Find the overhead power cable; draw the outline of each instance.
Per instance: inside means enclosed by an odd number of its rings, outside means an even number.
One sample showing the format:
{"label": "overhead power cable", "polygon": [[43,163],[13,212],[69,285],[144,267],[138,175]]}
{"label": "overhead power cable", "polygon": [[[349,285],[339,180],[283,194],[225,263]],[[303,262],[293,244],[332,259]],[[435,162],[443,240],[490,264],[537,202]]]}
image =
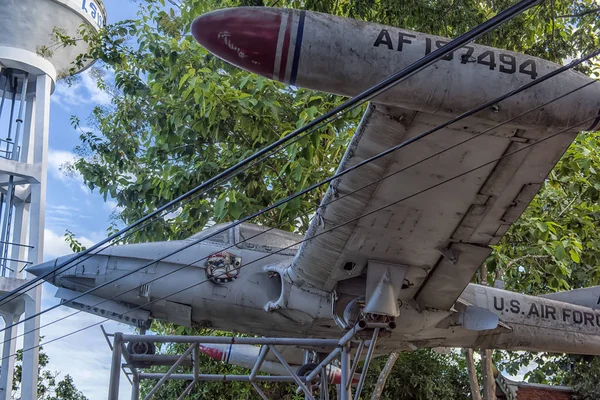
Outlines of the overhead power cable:
{"label": "overhead power cable", "polygon": [[[105,282],[74,297],[70,301],[76,300],[101,288],[114,283],[119,280],[159,262],[201,242],[226,231],[238,225],[275,208],[304,194],[336,179],[365,165],[411,144],[435,132],[504,100],[521,92],[537,85],[600,54],[600,50],[596,50],[590,54],[575,60],[570,63],[555,70],[537,79],[483,104],[445,122],[433,128],[384,151],[328,178],[281,200],[255,213],[218,230],[208,236],[189,242],[185,245],[154,260],[122,275],[118,277]],[[59,303],[24,319],[12,325],[6,326],[3,330],[8,329],[23,322],[59,307],[61,304]],[[573,92],[569,92],[552,100],[552,102],[567,95]],[[596,81],[592,81],[575,90],[579,90]],[[500,125],[507,123],[507,120]]]}
{"label": "overhead power cable", "polygon": [[[598,80],[594,80],[559,96],[545,103],[541,104],[501,123],[461,141],[430,155],[403,168],[386,175],[359,188],[334,198],[330,201],[320,205],[310,211],[303,213],[302,216],[308,216],[315,213],[331,204],[350,196],[364,189],[407,170],[413,167],[486,134],[537,110],[568,96],[593,84],[598,82]],[[206,257],[189,264],[184,265],[158,277],[156,277],[137,286],[94,304],[92,307],[97,307],[109,301],[117,299],[131,290],[135,290],[180,271],[206,259]],[[294,221],[297,218],[290,218],[255,235],[229,246],[222,250],[226,251],[255,238]],[[31,332],[36,331],[64,320],[85,311],[79,310],[16,336],[19,337]],[[4,344],[4,340],[0,345]]]}
{"label": "overhead power cable", "polygon": [[43,280],[67,265],[97,249],[138,226],[189,197],[212,186],[223,179],[229,179],[238,173],[240,169],[263,156],[275,150],[304,132],[328,122],[341,113],[348,112],[405,80],[434,63],[447,54],[471,42],[501,24],[513,18],[524,11],[540,3],[543,0],[522,0],[517,3],[443,46],[433,51],[405,68],[331,110],[255,153],[251,156],[220,173],[140,219],[87,249],[77,254],[71,259],[56,266],[54,270],[40,277],[37,277],[5,295],[0,298],[0,305],[4,304],[6,300],[19,294],[27,288]]}
{"label": "overhead power cable", "polygon": [[[383,210],[387,208],[436,188],[480,169],[496,163],[503,159],[530,148],[536,145],[546,141],[563,133],[571,131],[579,126],[592,122],[600,116],[600,114],[568,127],[537,141],[526,145],[506,154],[465,171],[421,190],[356,217],[299,241],[293,244],[277,250],[235,269],[240,271],[240,269],[271,256],[275,255],[308,241],[351,223],[355,222],[363,218]],[[163,300],[210,281],[211,280],[207,279],[191,285],[165,296],[155,299],[144,304],[131,309],[119,315],[125,315],[159,301]],[[99,322],[91,324],[58,337],[45,342],[44,345],[63,339],[77,333],[111,320],[107,318]],[[22,350],[27,351],[42,346],[38,345]],[[15,354],[4,356],[2,359],[17,355]]]}
{"label": "overhead power cable", "polygon": [[[302,216],[308,216],[318,212],[319,210],[369,187],[416,166],[424,162],[439,156],[444,153],[482,136],[541,108],[545,107],[578,91],[598,82],[598,80],[594,80],[563,94],[545,103],[541,104],[503,122],[454,144],[402,168],[396,171],[390,173],[361,187],[334,198],[330,201],[320,205],[310,211],[303,213]],[[207,256],[191,263],[184,265],[132,288],[122,292],[110,298],[106,298],[91,307],[98,307],[105,303],[113,300],[118,301],[118,298],[127,293],[164,278],[200,262],[206,260]],[[293,221],[297,218],[291,218],[248,238],[224,248],[223,251],[229,250],[245,242],[247,242]],[[36,331],[64,320],[85,311],[79,310],[74,312],[16,336],[19,337],[28,333]],[[4,340],[0,345],[4,344]]]}

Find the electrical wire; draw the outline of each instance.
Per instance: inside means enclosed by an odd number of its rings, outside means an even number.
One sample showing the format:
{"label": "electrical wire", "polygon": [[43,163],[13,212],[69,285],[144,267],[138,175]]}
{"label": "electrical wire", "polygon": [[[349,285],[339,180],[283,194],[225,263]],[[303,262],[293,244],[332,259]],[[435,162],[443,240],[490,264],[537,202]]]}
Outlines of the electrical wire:
{"label": "electrical wire", "polygon": [[[313,210],[303,213],[302,216],[308,216],[333,203],[343,199],[393,176],[405,171],[413,167],[473,140],[478,138],[509,123],[519,119],[528,114],[564,98],[599,81],[593,80],[579,87],[565,93],[545,103],[541,104],[490,128],[469,137],[465,139],[415,162],[403,168],[386,175],[363,186],[354,190],[339,196],[318,206]],[[163,275],[159,276],[109,298],[102,300],[91,307],[97,307],[109,301],[116,300],[121,296],[131,291],[180,271],[206,259],[205,257],[194,262],[175,269]],[[291,218],[265,230],[257,234],[232,245],[222,249],[222,251],[226,251],[252,239],[269,232],[295,220],[295,218]],[[68,315],[52,321],[39,327],[16,336],[19,337],[56,323],[83,312],[83,310],[78,310]],[[3,341],[0,345],[4,344],[7,340]]]}
{"label": "electrical wire", "polygon": [[15,289],[0,298],[0,306],[4,304],[6,299],[19,294],[25,289],[38,282],[42,281],[66,265],[86,255],[148,220],[196,193],[204,190],[223,179],[229,179],[239,173],[239,169],[266,154],[277,149],[282,145],[308,130],[326,123],[340,113],[350,111],[391,88],[431,65],[447,54],[471,42],[501,24],[511,19],[542,1],[543,0],[521,0],[516,4],[503,11],[443,46],[435,50],[401,70],[368,89],[294,131],[206,181],[147,215],[130,225],[111,235],[58,266],[52,271],[40,277],[37,277]]}
{"label": "electrical wire", "polygon": [[[600,49],[591,53],[555,70],[550,72],[536,80],[523,85],[461,114],[431,129],[413,137],[357,164],[333,175],[300,191],[254,213],[228,225],[215,232],[207,237],[202,237],[196,240],[191,241],[177,249],[166,254],[118,277],[114,278],[81,293],[70,300],[73,301],[103,287],[110,285],[123,278],[137,272],[176,254],[199,243],[204,240],[224,232],[238,225],[276,208],[317,188],[361,167],[426,137],[450,125],[500,102],[523,91],[535,86],[576,66],[600,54]],[[1,332],[59,307],[61,304],[59,303],[3,328]],[[45,275],[51,275],[51,273]]]}
{"label": "electrical wire", "polygon": [[[526,145],[492,160],[428,187],[390,203],[356,217],[313,235],[309,238],[305,238],[293,244],[277,250],[240,267],[236,268],[237,270],[289,249],[346,225],[383,210],[396,204],[414,197],[445,184],[462,177],[487,166],[498,162],[503,159],[541,143],[546,141],[563,133],[570,131],[579,126],[593,121],[600,116],[600,114],[568,127],[537,141]],[[210,281],[210,279],[206,279],[165,296],[155,299],[144,304],[131,309],[119,315],[124,315],[146,306],[178,294]],[[55,338],[44,343],[44,345],[57,341],[106,322],[111,319],[107,319],[86,326]],[[37,345],[23,350],[28,351],[41,346]],[[16,353],[7,356],[3,356],[2,360],[18,354]]]}

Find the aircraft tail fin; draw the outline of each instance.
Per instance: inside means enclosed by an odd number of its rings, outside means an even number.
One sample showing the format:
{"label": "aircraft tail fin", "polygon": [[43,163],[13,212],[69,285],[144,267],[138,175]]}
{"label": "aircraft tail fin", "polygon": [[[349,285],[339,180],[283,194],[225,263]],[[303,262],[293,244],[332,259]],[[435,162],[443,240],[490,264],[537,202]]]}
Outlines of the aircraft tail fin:
{"label": "aircraft tail fin", "polygon": [[540,297],[563,302],[588,307],[595,309],[600,309],[600,286],[594,286],[592,287],[572,290],[568,291],[552,293],[538,296]]}

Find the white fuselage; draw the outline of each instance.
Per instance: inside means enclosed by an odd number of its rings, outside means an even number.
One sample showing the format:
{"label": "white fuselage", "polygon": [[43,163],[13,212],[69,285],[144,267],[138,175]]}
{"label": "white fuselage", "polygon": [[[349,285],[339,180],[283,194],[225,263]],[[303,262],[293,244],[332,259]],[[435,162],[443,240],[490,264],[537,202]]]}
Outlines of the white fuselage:
{"label": "white fuselage", "polygon": [[[110,300],[101,306],[110,310],[110,302],[117,301],[149,311],[153,318],[188,326],[207,327],[256,335],[273,336],[338,338],[344,333],[334,322],[330,295],[326,293],[313,293],[297,290],[294,286],[282,281],[281,275],[273,272],[291,263],[292,255],[273,254],[273,249],[249,249],[216,242],[204,241],[168,258],[94,291],[94,296]],[[472,347],[588,354],[600,354],[600,311],[590,308],[539,297],[525,295],[480,285],[469,284],[455,305],[454,310],[419,309],[413,301],[403,301],[398,318],[397,327],[390,336],[379,340],[378,352],[407,349],[417,347]],[[165,242],[117,246],[109,250],[111,255],[97,255],[51,280],[55,285],[81,292],[109,281],[148,264],[152,260],[187,243],[186,241]],[[203,258],[225,249],[242,258],[238,278],[228,283],[216,283],[207,279]],[[500,321],[498,328],[486,331],[467,330],[457,322],[458,310],[466,305],[481,307],[497,315]],[[280,301],[283,296],[286,308],[269,308],[270,304]]]}

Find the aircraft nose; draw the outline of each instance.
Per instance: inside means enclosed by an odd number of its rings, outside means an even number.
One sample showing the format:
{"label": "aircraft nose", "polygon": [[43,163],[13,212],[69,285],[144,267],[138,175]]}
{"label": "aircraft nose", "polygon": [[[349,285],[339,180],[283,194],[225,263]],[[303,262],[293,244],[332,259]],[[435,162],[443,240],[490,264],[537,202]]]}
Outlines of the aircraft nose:
{"label": "aircraft nose", "polygon": [[[44,276],[54,270],[56,266],[58,259],[55,259],[50,261],[45,262],[26,268],[26,271],[38,277]],[[48,282],[53,283],[54,275],[50,275],[44,279]]]}
{"label": "aircraft nose", "polygon": [[[206,49],[220,58],[239,67],[264,76],[273,77],[276,58],[280,27],[283,20],[287,25],[287,14],[285,21],[282,11],[276,9],[237,8],[233,9],[223,9],[210,12],[199,17],[192,23],[191,30],[193,37]],[[286,28],[291,31],[291,25]],[[285,55],[287,58],[287,52],[282,51]],[[287,42],[289,47],[289,36]]]}

